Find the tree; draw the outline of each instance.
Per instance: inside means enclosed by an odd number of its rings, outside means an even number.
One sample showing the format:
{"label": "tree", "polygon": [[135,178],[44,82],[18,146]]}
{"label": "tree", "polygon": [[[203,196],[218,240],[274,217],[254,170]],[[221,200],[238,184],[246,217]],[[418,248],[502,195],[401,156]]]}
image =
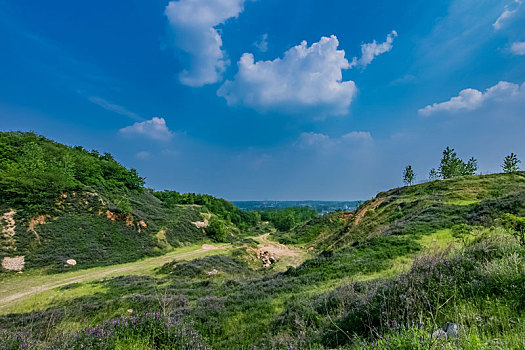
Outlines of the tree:
{"label": "tree", "polygon": [[504,173],[513,173],[519,171],[519,166],[517,165],[521,162],[514,153],[511,153],[511,154],[505,157],[504,162],[502,166]]}
{"label": "tree", "polygon": [[433,181],[433,180],[437,180],[439,177],[438,171],[434,168],[432,168],[429,173],[429,179]]}
{"label": "tree", "polygon": [[458,176],[474,175],[478,168],[477,161],[476,159],[472,157],[466,162],[458,158],[456,153],[454,149],[447,147],[443,152],[443,156],[441,160],[440,165],[437,172],[441,178],[446,179]]}
{"label": "tree", "polygon": [[227,226],[223,220],[216,217],[212,217],[209,222],[209,224],[206,230],[206,231],[210,237],[219,242],[224,242],[226,239],[228,232]]}
{"label": "tree", "polygon": [[415,179],[415,174],[411,166],[412,165],[407,165],[403,173],[403,181],[405,185],[412,185]]}

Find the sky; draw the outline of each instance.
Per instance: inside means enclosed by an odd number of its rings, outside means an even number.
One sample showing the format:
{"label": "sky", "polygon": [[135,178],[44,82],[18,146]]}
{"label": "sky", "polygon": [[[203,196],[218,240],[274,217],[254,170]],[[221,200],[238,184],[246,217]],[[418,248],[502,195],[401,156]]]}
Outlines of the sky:
{"label": "sky", "polygon": [[525,0],[402,0],[337,1],[333,0],[126,0],[77,2],[68,0],[28,1],[0,0],[0,131],[29,130],[63,143],[111,153],[125,166],[136,168],[151,188],[210,194],[232,200],[365,200],[382,191],[401,185],[404,166],[412,165],[418,182],[427,179],[429,170],[438,165],[444,147],[454,147],[461,158],[477,157],[481,173],[499,172],[504,157],[512,152],[525,159]]}

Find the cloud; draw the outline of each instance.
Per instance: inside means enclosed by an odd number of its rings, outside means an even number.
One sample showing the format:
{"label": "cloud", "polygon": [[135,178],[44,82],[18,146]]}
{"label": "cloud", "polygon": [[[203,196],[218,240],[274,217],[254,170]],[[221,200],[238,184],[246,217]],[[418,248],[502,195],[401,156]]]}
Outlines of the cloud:
{"label": "cloud", "polygon": [[88,100],[93,103],[103,108],[104,109],[118,114],[123,115],[135,120],[140,121],[144,119],[135,113],[128,110],[124,107],[119,105],[113,104],[102,98],[93,96],[92,97],[88,97]]}
{"label": "cloud", "polygon": [[378,44],[375,40],[371,43],[361,45],[361,49],[362,55],[359,60],[355,59],[354,63],[364,68],[374,60],[378,56],[384,53],[391,51],[393,47],[393,42],[395,38],[398,34],[395,30],[388,34],[385,42]]}
{"label": "cloud", "polygon": [[332,151],[337,148],[341,148],[347,146],[356,146],[369,144],[374,141],[370,132],[358,131],[354,131],[339,137],[333,138],[327,135],[321,133],[307,132],[302,133],[294,145],[299,148],[304,149],[312,149],[320,151]]}
{"label": "cloud", "polygon": [[268,43],[267,38],[268,40],[268,34],[263,34],[260,39],[260,40],[255,42],[253,45],[261,52],[266,52],[268,49]]}
{"label": "cloud", "polygon": [[166,141],[173,137],[173,133],[169,130],[167,126],[164,118],[155,117],[149,120],[142,122],[138,122],[132,125],[119,130],[119,134],[127,136],[136,136],[143,137],[155,140]]}
{"label": "cloud", "polygon": [[226,81],[217,92],[218,96],[224,97],[229,105],[243,105],[262,112],[280,112],[296,114],[341,115],[346,114],[357,90],[354,81],[342,81],[342,71],[351,67],[343,50],[337,50],[339,43],[335,36],[321,38],[319,42],[308,46],[306,41],[286,51],[283,58],[277,58],[272,61],[261,61],[255,62],[253,54],[244,53],[238,63],[239,70],[233,81]]}
{"label": "cloud", "polygon": [[501,29],[506,21],[508,21],[518,10],[522,3],[522,0],[514,0],[513,5],[514,5],[514,9],[510,9],[508,5],[504,7],[504,11],[502,13],[493,24],[493,26],[496,31]]}
{"label": "cloud", "polygon": [[189,67],[181,72],[179,78],[181,83],[193,87],[199,87],[222,80],[222,75],[229,63],[225,53],[222,49],[222,37],[216,27],[231,18],[236,18],[243,10],[245,0],[181,0],[170,2],[164,10],[174,35],[173,44],[179,49],[187,53],[190,59]]}
{"label": "cloud", "polygon": [[435,103],[419,110],[419,114],[425,116],[440,112],[445,112],[452,113],[460,111],[471,111],[479,108],[489,102],[501,103],[503,104],[518,101],[525,101],[525,82],[522,85],[501,81],[497,84],[487,89],[483,92],[470,88],[462,90],[457,97],[453,97],[448,101],[440,103]]}
{"label": "cloud", "polygon": [[525,55],[525,42],[514,42],[511,46],[511,52],[515,55]]}

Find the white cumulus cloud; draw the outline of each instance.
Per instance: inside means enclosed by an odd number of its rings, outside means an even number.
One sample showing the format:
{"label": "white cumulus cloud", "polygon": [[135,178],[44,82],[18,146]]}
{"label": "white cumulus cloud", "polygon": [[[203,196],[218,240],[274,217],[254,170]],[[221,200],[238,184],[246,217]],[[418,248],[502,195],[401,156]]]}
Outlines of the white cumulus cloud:
{"label": "white cumulus cloud", "polygon": [[378,56],[384,53],[391,51],[393,47],[393,43],[394,39],[398,35],[396,31],[392,31],[391,33],[387,35],[385,42],[378,44],[375,39],[372,43],[362,44],[361,47],[361,51],[362,55],[359,60],[355,59],[353,63],[359,65],[364,68],[374,60]]}
{"label": "white cumulus cloud", "polygon": [[504,7],[504,11],[502,13],[493,24],[493,26],[496,31],[501,29],[504,26],[505,22],[515,15],[522,3],[522,0],[514,0],[513,5],[513,9],[508,5]]}
{"label": "white cumulus cloud", "polygon": [[181,0],[170,2],[164,10],[174,35],[174,45],[188,54],[190,58],[189,67],[180,73],[179,80],[187,86],[197,87],[218,82],[222,79],[222,75],[229,63],[225,53],[222,49],[222,38],[216,27],[224,23],[231,18],[236,18],[243,10],[245,0]]}
{"label": "white cumulus cloud", "polygon": [[525,42],[514,42],[511,46],[511,52],[515,55],[525,55]]}
{"label": "white cumulus cloud", "polygon": [[306,41],[286,51],[283,58],[277,58],[272,61],[255,61],[252,53],[244,53],[238,63],[239,70],[233,81],[226,81],[217,92],[218,96],[224,97],[229,105],[243,105],[265,113],[273,111],[298,114],[339,115],[346,114],[357,90],[354,81],[342,81],[342,71],[351,68],[343,50],[338,50],[339,41],[335,36],[321,38],[319,42],[308,46]]}
{"label": "white cumulus cloud", "polygon": [[167,141],[173,137],[173,133],[167,128],[166,122],[164,118],[155,117],[149,120],[142,122],[137,122],[130,126],[120,129],[119,132],[121,135],[130,136],[136,136],[143,137],[155,140]]}
{"label": "white cumulus cloud", "polygon": [[448,101],[440,103],[435,103],[419,110],[420,115],[428,116],[435,113],[442,112],[447,112],[451,113],[461,111],[471,111],[479,108],[488,102],[507,103],[525,101],[525,83],[520,85],[503,81],[500,81],[499,83],[487,89],[483,92],[470,88],[462,90],[458,96],[452,98]]}

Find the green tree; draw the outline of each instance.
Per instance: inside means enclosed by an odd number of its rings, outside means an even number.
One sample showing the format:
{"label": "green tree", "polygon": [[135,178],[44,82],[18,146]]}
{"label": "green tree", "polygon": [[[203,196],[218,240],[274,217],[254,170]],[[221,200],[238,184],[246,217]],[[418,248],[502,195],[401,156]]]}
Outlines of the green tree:
{"label": "green tree", "polygon": [[447,146],[443,152],[443,156],[441,160],[440,165],[437,172],[441,178],[446,179],[458,176],[474,175],[478,168],[477,161],[476,159],[472,157],[466,162],[457,157],[455,150]]}
{"label": "green tree", "polygon": [[439,178],[439,174],[437,170],[434,168],[432,168],[429,173],[429,179],[433,181],[433,180],[437,180]]}
{"label": "green tree", "polygon": [[516,154],[512,153],[511,154],[505,157],[502,167],[504,173],[513,173],[519,171],[519,167],[518,164],[522,162],[517,158]]}
{"label": "green tree", "polygon": [[405,185],[412,185],[415,179],[415,174],[413,170],[411,165],[409,165],[404,169],[403,176],[403,181]]}
{"label": "green tree", "polygon": [[209,224],[207,228],[206,227],[206,231],[210,237],[216,241],[220,242],[224,242],[226,239],[228,231],[227,227],[224,221],[223,220],[216,217],[212,217],[209,222]]}

